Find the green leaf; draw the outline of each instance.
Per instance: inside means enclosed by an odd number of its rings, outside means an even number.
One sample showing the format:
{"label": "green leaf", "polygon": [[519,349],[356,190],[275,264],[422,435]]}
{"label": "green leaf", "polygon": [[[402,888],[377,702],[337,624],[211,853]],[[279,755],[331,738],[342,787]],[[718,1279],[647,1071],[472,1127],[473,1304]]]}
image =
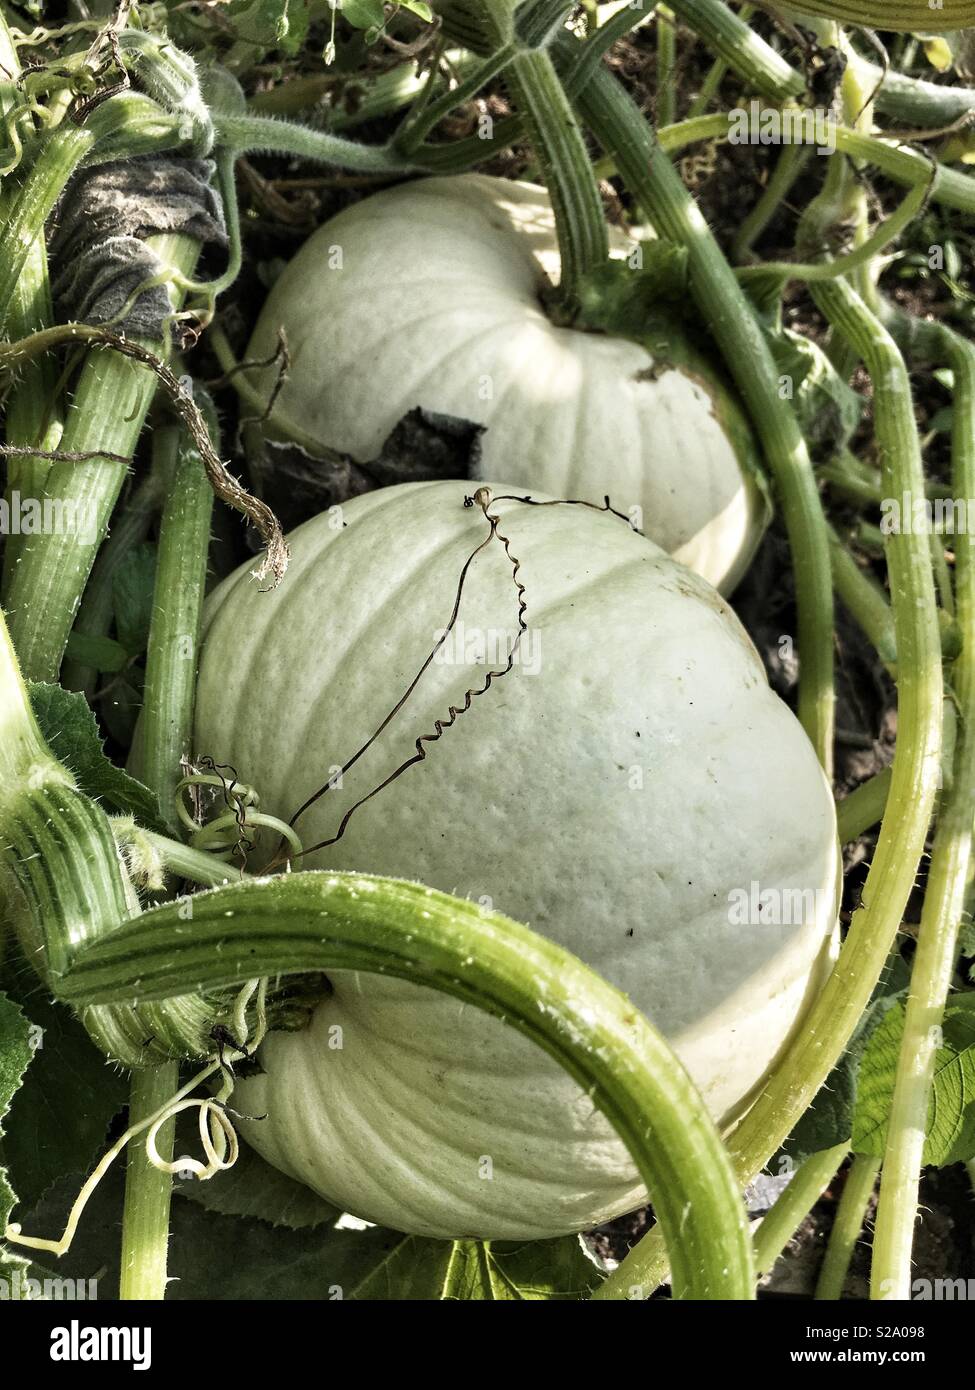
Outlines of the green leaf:
{"label": "green leaf", "polygon": [[[794,1164],[813,1154],[849,1140],[853,1128],[858,1089],[858,1075],[862,1056],[870,1038],[893,1005],[906,994],[911,975],[901,956],[895,953],[890,959],[867,1008],[845,1052],[796,1126],[783,1147],[782,1154]],[[774,1159],[768,1166],[770,1171],[780,1171],[780,1164]]]}
{"label": "green leaf", "polygon": [[[17,1003],[0,992],[0,1136],[6,1136],[7,1126],[3,1125],[33,1055],[34,1038],[30,1023]],[[0,1165],[0,1232],[4,1229],[17,1198],[8,1178],[8,1168]]]}
{"label": "green leaf", "polygon": [[311,17],[311,6],[308,0],[232,0],[225,10],[239,39],[251,44],[265,52],[278,50],[288,55],[294,55],[299,51],[307,36]]}
{"label": "green leaf", "polygon": [[947,434],[952,431],[954,420],[954,411],[952,406],[945,406],[936,411],[927,427],[934,432]]}
{"label": "green leaf", "polygon": [[[244,1218],[232,1223],[192,1222],[180,1214],[178,1225],[185,1241],[246,1242],[251,1269],[233,1274],[235,1294],[224,1288],[223,1297],[247,1297],[270,1276],[266,1266],[273,1263],[281,1287],[275,1298],[320,1297],[361,1301],[394,1300],[524,1300],[586,1298],[602,1277],[577,1237],[530,1243],[443,1242],[377,1229],[327,1229],[341,1214],[309,1189],[275,1170],[243,1143],[236,1167],[203,1184],[194,1180],[179,1183],[176,1190],[213,1216]],[[197,1282],[198,1274],[183,1274],[176,1297],[211,1297]],[[195,1254],[185,1264],[195,1270],[200,1256]],[[187,1127],[186,1148],[192,1147],[193,1133]],[[266,1237],[253,1227],[255,1222],[268,1228]]]}
{"label": "green leaf", "polygon": [[117,642],[107,637],[73,631],[69,636],[66,648],[66,657],[98,672],[114,674],[121,671],[128,665],[130,657],[126,649]]}
{"label": "green leaf", "polygon": [[586,1299],[600,1280],[599,1272],[585,1253],[578,1236],[542,1242],[499,1242],[457,1241],[448,1243],[404,1236],[346,1296],[357,1301],[378,1300],[466,1301],[471,1300],[510,1301]]}
{"label": "green leaf", "polygon": [[429,5],[419,0],[400,0],[400,8],[410,11],[426,22],[430,24],[433,20],[433,13]]}
{"label": "green leaf", "polygon": [[768,339],[780,376],[780,393],[785,392],[792,401],[805,436],[816,458],[831,457],[849,442],[859,425],[864,409],[864,400],[839,375],[822,349],[813,341],[790,330],[768,332]]}
{"label": "green leaf", "polygon": [[251,1219],[220,1216],[183,1201],[174,1207],[171,1269],[175,1279],[167,1294],[177,1299],[307,1299],[369,1301],[389,1300],[434,1301],[469,1299],[585,1299],[602,1278],[575,1236],[532,1244],[510,1243],[486,1247],[477,1242],[443,1242],[408,1236],[380,1228],[290,1231]]}
{"label": "green leaf", "polygon": [[[945,1010],[928,1115],[924,1162],[929,1165],[942,1166],[975,1158],[975,994],[954,995]],[[899,1003],[890,1009],[872,1036],[863,1055],[853,1129],[853,1147],[856,1152],[882,1156],[886,1147],[888,1121],[905,1019],[905,1004]]]}
{"label": "green leaf", "polygon": [[[176,1183],[176,1191],[211,1212],[222,1215],[252,1217],[289,1230],[313,1228],[335,1220],[341,1213],[305,1185],[288,1177],[267,1163],[252,1148],[242,1141],[238,1161],[231,1169],[206,1182],[193,1179]],[[185,1146],[179,1152],[188,1151],[195,1140],[191,1130],[185,1137]],[[178,1132],[178,1140],[183,1143],[183,1134]]]}
{"label": "green leaf", "polygon": [[33,711],[46,741],[54,754],[74,775],[81,790],[93,798],[104,802],[113,810],[134,815],[144,826],[163,831],[157,801],[151,791],[112,763],[105,755],[94,717],[83,695],[77,692],[69,692],[57,685],[42,683],[29,683],[29,692]]}
{"label": "green leaf", "polygon": [[954,62],[954,54],[946,36],[933,35],[923,39],[923,49],[928,62],[940,73],[949,72]]}
{"label": "green leaf", "polygon": [[381,28],[385,21],[383,0],[342,0],[341,7],[342,15],[351,26],[361,29]]}
{"label": "green leaf", "polygon": [[123,747],[130,748],[134,739],[139,714],[143,706],[145,671],[141,665],[130,665],[124,674],[117,678],[101,703],[100,712],[105,727],[110,737]]}
{"label": "green leaf", "polygon": [[86,1174],[103,1151],[110,1122],[125,1106],[128,1087],[121,1073],[109,1066],[81,1025],[67,1009],[32,992],[22,1005],[28,1018],[35,1049],[33,1062],[12,1103],[3,1152],[20,1201],[33,1204],[59,1177]]}
{"label": "green leaf", "polygon": [[156,564],[156,548],[153,544],[143,543],[128,550],[112,574],[113,603],[117,638],[123,649],[132,657],[145,651],[152,614]]}

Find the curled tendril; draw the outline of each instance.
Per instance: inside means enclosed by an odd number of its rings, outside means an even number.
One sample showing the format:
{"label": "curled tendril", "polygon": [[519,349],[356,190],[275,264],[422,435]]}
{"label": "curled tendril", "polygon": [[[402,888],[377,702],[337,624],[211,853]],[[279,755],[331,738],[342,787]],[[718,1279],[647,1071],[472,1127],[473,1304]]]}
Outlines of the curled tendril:
{"label": "curled tendril", "polygon": [[18,127],[20,121],[26,113],[26,108],[22,106],[14,106],[3,118],[2,127],[11,149],[11,156],[4,164],[0,165],[0,177],[5,177],[17,169],[23,157],[23,145]]}
{"label": "curled tendril", "polygon": [[[200,766],[211,770],[194,772],[181,779],[177,788],[177,815],[189,834],[189,843],[192,848],[203,850],[227,863],[236,854],[242,868],[254,844],[252,832],[264,827],[285,838],[298,855],[302,852],[301,840],[292,827],[276,817],[259,811],[260,799],[256,789],[238,781],[235,769],[214,764],[211,759],[200,759]],[[220,789],[225,811],[201,824],[194,816],[183,794],[196,788]],[[232,778],[224,777],[223,771],[231,772]]]}
{"label": "curled tendril", "polygon": [[[153,1167],[168,1174],[190,1175],[201,1181],[209,1180],[218,1172],[227,1170],[236,1163],[240,1151],[236,1131],[223,1105],[213,1098],[194,1098],[190,1097],[173,1105],[165,1115],[159,1115],[148,1131],[145,1143],[147,1156]],[[186,1155],[172,1161],[161,1159],[156,1146],[156,1139],[160,1129],[178,1114],[195,1107],[199,1109],[199,1134],[207,1163]]]}
{"label": "curled tendril", "polygon": [[[152,1115],[127,1129],[106,1152],[82,1187],[71,1209],[62,1235],[58,1239],[24,1236],[19,1222],[9,1223],[4,1232],[4,1240],[32,1249],[48,1251],[60,1257],[69,1250],[87,1203],[115,1160],[132,1140],[146,1132],[145,1148],[147,1161],[161,1171],[169,1173],[189,1173],[202,1182],[233,1166],[239,1154],[239,1142],[226,1106],[234,1087],[233,1070],[221,1043],[205,1065]],[[234,1045],[244,1057],[250,1057],[263,1041],[267,1031],[266,996],[267,980],[247,981],[238,994],[233,1009],[233,1025],[240,1042]],[[159,1155],[156,1140],[161,1129],[179,1114],[194,1107],[200,1111],[199,1133],[206,1162],[187,1156],[170,1163]],[[194,1097],[192,1093],[217,1073],[221,1075],[221,1084],[215,1094]],[[248,1036],[247,1011],[253,1000],[255,1004],[255,1025],[253,1037]]]}
{"label": "curled tendril", "polygon": [[[234,1076],[221,1042],[215,1066],[219,1067],[222,1079],[218,1091],[212,1096],[177,1096],[151,1120],[145,1142],[148,1161],[158,1170],[171,1174],[190,1175],[203,1182],[234,1166],[239,1155],[238,1136],[226,1108],[234,1087]],[[267,980],[250,981],[239,993],[234,1007],[233,1022],[235,1036],[242,1040],[234,1046],[245,1058],[251,1056],[263,1040],[267,1030],[266,1003]],[[198,1108],[200,1141],[206,1162],[186,1155],[173,1160],[164,1160],[157,1151],[156,1140],[161,1128],[177,1115],[193,1108]],[[256,1025],[253,1039],[247,1043],[247,1008],[256,993]]]}
{"label": "curled tendril", "polygon": [[289,550],[279,522],[266,504],[246,491],[218,456],[209,437],[206,421],[199,407],[167,364],[142,344],[99,326],[80,323],[68,323],[41,330],[13,343],[0,343],[0,371],[11,370],[66,342],[74,346],[99,344],[150,367],[193,440],[212,487],[218,496],[244,514],[260,533],[266,544],[265,556],[252,574],[259,582],[270,576],[270,588],[280,582],[288,566]]}
{"label": "curled tendril", "polygon": [[225,272],[209,281],[198,281],[182,276],[181,288],[193,298],[188,310],[196,319],[200,332],[209,327],[215,315],[217,298],[237,280],[242,264],[242,246],[239,210],[234,173],[235,156],[232,150],[218,149],[214,152],[217,175],[217,185],[223,207],[228,240],[228,259]]}
{"label": "curled tendril", "polygon": [[103,20],[82,20],[51,28],[39,24],[28,33],[16,27],[10,26],[10,36],[16,48],[39,46],[60,38],[70,37],[81,32],[91,32],[100,30],[103,25]]}

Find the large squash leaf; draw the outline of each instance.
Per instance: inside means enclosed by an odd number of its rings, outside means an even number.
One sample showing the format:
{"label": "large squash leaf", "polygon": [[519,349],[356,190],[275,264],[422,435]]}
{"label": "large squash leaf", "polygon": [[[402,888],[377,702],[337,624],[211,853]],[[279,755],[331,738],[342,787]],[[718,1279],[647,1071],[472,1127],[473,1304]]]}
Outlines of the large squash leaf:
{"label": "large squash leaf", "polygon": [[[5,1134],[4,1121],[8,1114],[12,1100],[20,1087],[34,1052],[34,1040],[30,1023],[19,1006],[5,994],[0,994],[0,1138]],[[8,1177],[6,1165],[0,1165],[0,1232],[5,1228],[17,1199]]]}
{"label": "large squash leaf", "polygon": [[[955,996],[947,1007],[941,1031],[928,1116],[924,1162],[938,1167],[975,1158],[975,993]],[[868,1042],[861,1062],[859,1086],[853,1126],[853,1147],[856,1152],[880,1156],[884,1153],[898,1057],[904,1030],[905,1006],[900,1002],[890,1009]]]}

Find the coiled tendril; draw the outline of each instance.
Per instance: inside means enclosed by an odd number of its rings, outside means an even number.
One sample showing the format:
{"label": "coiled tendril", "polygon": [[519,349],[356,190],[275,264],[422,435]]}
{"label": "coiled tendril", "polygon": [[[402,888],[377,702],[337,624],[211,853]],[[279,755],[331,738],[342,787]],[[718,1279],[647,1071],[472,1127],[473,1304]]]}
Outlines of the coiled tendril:
{"label": "coiled tendril", "polygon": [[[281,820],[259,810],[260,798],[256,789],[239,781],[235,769],[228,765],[216,764],[208,756],[198,759],[199,770],[184,777],[177,785],[177,814],[189,833],[189,843],[192,848],[203,850],[227,863],[236,856],[240,867],[244,869],[249,853],[255,848],[253,833],[265,826],[287,840],[297,854],[302,854],[302,843],[293,828]],[[183,792],[192,791],[199,812],[202,799],[197,789],[220,789],[224,809],[214,817],[201,823],[187,804]]]}
{"label": "coiled tendril", "polygon": [[[24,1236],[19,1222],[8,1223],[3,1239],[29,1248],[48,1251],[60,1257],[68,1252],[87,1203],[115,1160],[132,1140],[145,1132],[146,1159],[154,1168],[167,1173],[190,1174],[200,1181],[205,1181],[233,1166],[239,1154],[239,1143],[227,1106],[235,1081],[231,1062],[227,1058],[222,1039],[205,1065],[153,1114],[127,1129],[106,1152],[81,1189],[71,1209],[62,1235],[58,1239]],[[267,980],[247,981],[238,994],[233,1013],[234,1047],[245,1058],[250,1057],[262,1042],[267,1030],[266,1003]],[[199,1109],[199,1130],[205,1161],[185,1155],[171,1162],[162,1159],[155,1144],[159,1131],[177,1115],[194,1107]],[[215,1093],[201,1096],[191,1094],[218,1072],[221,1076],[221,1084]],[[253,1038],[248,1037],[247,1010],[253,1000],[256,1018]]]}

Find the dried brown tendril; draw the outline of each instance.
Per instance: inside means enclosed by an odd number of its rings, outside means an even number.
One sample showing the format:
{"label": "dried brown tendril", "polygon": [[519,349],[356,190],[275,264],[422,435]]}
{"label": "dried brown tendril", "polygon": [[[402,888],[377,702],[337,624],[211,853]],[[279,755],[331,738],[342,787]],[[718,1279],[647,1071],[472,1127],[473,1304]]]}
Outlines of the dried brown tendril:
{"label": "dried brown tendril", "polygon": [[[235,793],[239,785],[239,776],[235,768],[228,764],[217,764],[209,755],[203,755],[196,760],[200,770],[214,773],[220,780],[223,799],[226,807],[234,815],[238,832],[238,839],[234,848],[240,859],[241,867],[245,867],[248,854],[253,847],[253,842],[248,833],[245,798]],[[230,773],[229,779],[223,774]]]}
{"label": "dried brown tendril", "polygon": [[261,414],[243,416],[240,420],[240,428],[250,424],[263,424],[270,419],[279,396],[290,374],[291,358],[284,327],[278,327],[277,343],[273,354],[262,362],[243,362],[226,374],[228,381],[235,372],[254,367],[266,368],[272,366],[278,367],[274,383]]}
{"label": "dried brown tendril", "polygon": [[[517,633],[504,666],[487,672],[481,685],[467,689],[460,705],[450,705],[445,719],[435,719],[433,732],[421,734],[414,742],[415,751],[381,782],[351,806],[344,815],[335,834],[302,850],[304,856],[337,843],[343,836],[353,816],[361,807],[403,775],[409,768],[425,760],[427,753],[425,745],[439,741],[461,716],[469,711],[475,698],[487,693],[493,683],[511,671],[523,634],[528,631],[526,589],[520,578],[521,562],[512,551],[510,538],[500,530],[501,518],[490,510],[492,505],[506,500],[533,506],[578,506],[615,515],[636,531],[631,519],[611,506],[607,495],[602,506],[583,499],[563,499],[537,500],[529,495],[503,494],[493,498],[489,488],[483,487],[464,499],[464,507],[480,507],[489,527],[488,534],[468,556],[461,570],[450,617],[440,636],[407,688],[369,738],[328,781],[307,799],[290,818],[289,824],[292,828],[301,816],[335,786],[376,741],[405,706],[457,622],[467,576],[475,559],[494,541],[501,545],[511,566],[512,579],[517,595]],[[282,847],[269,866],[269,870],[301,857]]]}
{"label": "dried brown tendril", "polygon": [[169,398],[193,441],[215,494],[246,517],[255,527],[265,543],[265,556],[253,575],[260,581],[271,575],[273,588],[279,583],[288,566],[289,549],[276,516],[264,502],[250,494],[229,471],[213,447],[204,417],[198,406],[169,367],[151,350],[108,329],[82,323],[69,323],[42,330],[12,343],[0,344],[0,369],[12,370],[29,360],[63,344],[95,344],[107,347],[150,368]]}
{"label": "dried brown tendril", "polygon": [[277,341],[274,351],[265,358],[238,361],[219,376],[208,380],[206,384],[209,389],[214,390],[232,383],[240,373],[252,370],[264,369],[282,363],[279,375],[280,384],[276,386],[274,393],[268,404],[264,417],[270,414],[276,396],[286,378],[286,374],[290,367],[290,357],[284,328],[278,327]]}
{"label": "dried brown tendril", "polygon": [[18,458],[37,458],[57,462],[86,462],[100,459],[130,465],[133,457],[102,450],[84,451],[46,450],[31,446],[0,445],[0,456]]}

